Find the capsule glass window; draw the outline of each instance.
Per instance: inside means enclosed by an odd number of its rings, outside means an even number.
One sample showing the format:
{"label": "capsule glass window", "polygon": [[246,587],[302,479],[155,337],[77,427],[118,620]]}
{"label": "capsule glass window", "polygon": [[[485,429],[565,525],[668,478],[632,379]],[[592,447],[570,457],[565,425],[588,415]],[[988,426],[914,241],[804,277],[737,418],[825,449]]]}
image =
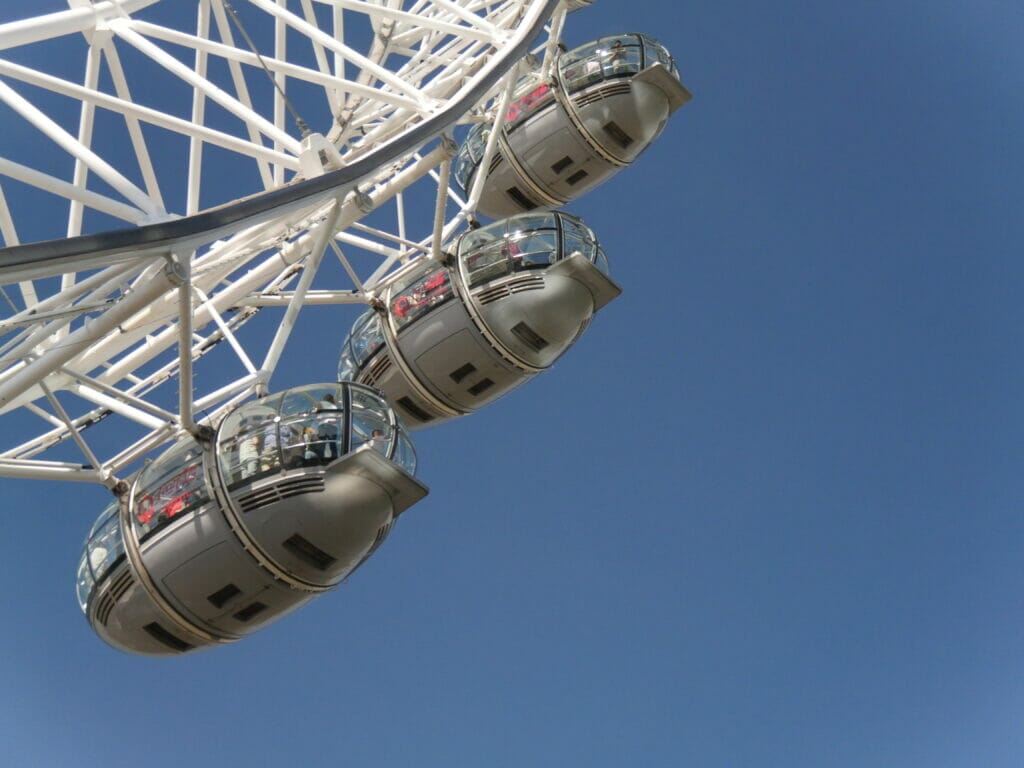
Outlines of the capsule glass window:
{"label": "capsule glass window", "polygon": [[77,570],[76,585],[76,594],[79,605],[83,613],[87,611],[88,600],[93,587],[93,581],[91,576],[87,559],[87,552],[83,551]]}
{"label": "capsule glass window", "polygon": [[458,153],[454,171],[456,178],[463,190],[468,192],[470,178],[483,157],[489,132],[488,126],[482,123],[474,126],[470,130]]}
{"label": "capsule glass window", "polygon": [[90,535],[87,547],[89,565],[92,577],[95,582],[101,581],[110,569],[124,554],[124,549],[118,512],[118,505],[116,501],[111,503],[101,516]]}
{"label": "capsule glass window", "polygon": [[223,478],[229,487],[268,472],[278,470],[280,461],[277,409],[262,401],[246,405],[229,414],[222,425],[218,445],[218,457]]}
{"label": "capsule glass window", "polygon": [[628,76],[640,72],[643,66],[643,50],[639,36],[627,34],[604,38],[584,45],[563,54],[559,60],[559,71],[564,86],[570,93],[606,79]]}
{"label": "capsule glass window", "polygon": [[411,441],[400,427],[398,434],[397,444],[394,456],[392,460],[401,467],[408,475],[415,475],[417,464],[416,454]]}
{"label": "capsule glass window", "polygon": [[208,499],[205,485],[201,452],[198,446],[191,438],[178,444],[144,469],[135,485],[133,505],[133,525],[140,540],[164,525],[190,512]]}
{"label": "capsule glass window", "polygon": [[351,392],[351,439],[352,451],[366,444],[385,457],[390,457],[394,436],[390,418],[389,409],[383,400],[367,391],[354,388]]}
{"label": "capsule glass window", "polygon": [[362,367],[372,355],[384,345],[384,338],[379,315],[371,310],[363,315],[357,323],[358,327],[354,327],[351,339],[352,355],[357,366]]}
{"label": "capsule glass window", "polygon": [[673,58],[669,52],[663,45],[652,39],[646,36],[641,36],[644,45],[645,63],[645,68],[659,62],[677,79],[679,79],[679,74]]}
{"label": "capsule glass window", "polygon": [[348,338],[344,344],[343,344],[339,360],[338,375],[339,381],[352,381],[357,377],[360,367],[356,362],[351,350],[351,347]]}
{"label": "capsule glass window", "polygon": [[521,82],[506,109],[504,127],[508,134],[545,106],[553,101],[554,94],[549,84],[532,76],[529,82]]}
{"label": "capsule glass window", "polygon": [[345,424],[344,391],[338,384],[298,388],[242,406],[225,418],[218,435],[217,453],[222,473],[230,489],[276,471],[304,466],[325,464],[339,457],[344,451],[343,441]]}
{"label": "capsule glass window", "polygon": [[403,328],[425,314],[431,309],[443,303],[454,295],[447,268],[431,262],[416,272],[416,279],[411,283],[407,280],[403,281],[404,285],[392,289],[389,300],[389,306],[397,329]]}
{"label": "capsule glass window", "polygon": [[562,215],[563,253],[565,257],[577,252],[583,254],[587,259],[596,264],[603,273],[608,274],[608,266],[607,261],[597,242],[595,234],[579,220],[568,216]]}

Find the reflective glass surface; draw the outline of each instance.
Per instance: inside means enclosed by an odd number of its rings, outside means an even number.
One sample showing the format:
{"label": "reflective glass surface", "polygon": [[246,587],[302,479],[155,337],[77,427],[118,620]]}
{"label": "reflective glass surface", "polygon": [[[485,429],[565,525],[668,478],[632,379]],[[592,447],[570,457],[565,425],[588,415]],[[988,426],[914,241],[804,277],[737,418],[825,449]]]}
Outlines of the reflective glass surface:
{"label": "reflective glass surface", "polygon": [[194,440],[189,438],[174,446],[156,460],[144,468],[133,488],[133,525],[140,541],[154,531],[173,520],[192,511],[209,498],[205,484],[201,450]]}
{"label": "reflective glass surface", "polygon": [[342,347],[339,359],[338,373],[337,377],[339,381],[353,381],[357,376],[360,368],[356,363],[351,351],[349,341],[347,338]]}
{"label": "reflective glass surface", "polygon": [[404,469],[410,475],[414,475],[417,467],[417,461],[415,451],[411,442],[407,435],[403,431],[399,433],[395,454],[392,460]]}
{"label": "reflective glass surface", "polygon": [[100,581],[106,576],[110,569],[125,553],[121,533],[117,501],[112,501],[96,520],[85,543],[76,574],[76,591],[80,607],[85,611],[90,593],[96,583]]}
{"label": "reflective glass surface", "polygon": [[624,34],[599,39],[564,53],[559,60],[559,73],[565,88],[570,93],[604,80],[636,74],[659,60],[678,79],[678,71],[670,54],[661,44],[644,35]]}
{"label": "reflective glass surface", "polygon": [[394,432],[391,426],[387,406],[378,398],[365,391],[353,390],[352,395],[352,422],[351,441],[353,450],[368,443],[372,448],[386,457],[390,455]]}
{"label": "reflective glass surface", "polygon": [[513,96],[506,110],[504,127],[506,132],[510,132],[523,123],[542,108],[554,100],[554,92],[549,84],[531,77],[529,82],[523,84],[522,90],[517,90]]}
{"label": "reflective glass surface", "polygon": [[477,124],[471,128],[460,148],[455,162],[454,173],[459,184],[464,191],[468,193],[469,181],[472,174],[481,161],[485,150],[489,129],[485,124]]}
{"label": "reflective glass surface", "polygon": [[363,322],[361,326],[354,331],[351,342],[353,355],[357,365],[361,366],[385,343],[379,315],[372,310],[362,316]]}
{"label": "reflective glass surface", "polygon": [[[225,418],[218,433],[216,450],[222,475],[229,489],[249,483],[258,478],[279,471],[302,467],[323,466],[366,443],[389,459],[394,451],[396,433],[402,434],[402,428],[384,399],[370,388],[348,383],[300,387],[241,406]],[[351,412],[345,411],[346,391],[351,399]]]}
{"label": "reflective glass surface", "polygon": [[368,310],[357,319],[343,345],[339,361],[338,377],[339,381],[350,381],[356,378],[360,369],[384,344],[384,337],[379,314],[372,310]]}
{"label": "reflective glass surface", "polygon": [[88,557],[90,570],[94,581],[98,582],[104,578],[111,567],[123,554],[124,550],[117,505],[115,502],[108,510],[108,514],[102,526],[91,535],[88,545]]}
{"label": "reflective glass surface", "polygon": [[580,252],[607,274],[607,261],[592,231],[575,217],[564,213],[524,213],[463,234],[458,243],[457,252],[464,280],[471,288],[513,272],[545,267],[576,252]]}
{"label": "reflective glass surface", "polygon": [[90,593],[93,585],[93,581],[88,567],[86,550],[82,552],[77,571],[76,586],[76,594],[79,605],[83,613],[86,612]]}
{"label": "reflective glass surface", "polygon": [[401,329],[453,296],[448,269],[432,261],[428,261],[398,281],[389,292],[388,305],[397,329]]}

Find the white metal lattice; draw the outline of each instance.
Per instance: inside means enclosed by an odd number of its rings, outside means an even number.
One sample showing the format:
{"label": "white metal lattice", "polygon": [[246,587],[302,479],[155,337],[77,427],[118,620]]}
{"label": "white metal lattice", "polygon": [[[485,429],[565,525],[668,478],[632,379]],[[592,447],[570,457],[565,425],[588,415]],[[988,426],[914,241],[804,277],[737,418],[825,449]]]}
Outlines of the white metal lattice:
{"label": "white metal lattice", "polygon": [[[447,186],[456,125],[500,114],[517,65],[549,23],[553,42],[567,8],[554,0],[235,0],[199,0],[188,3],[150,0],[69,0],[70,10],[0,25],[0,109],[6,130],[0,140],[0,385],[0,476],[95,481],[112,486],[146,454],[175,437],[214,424],[227,409],[267,387],[303,305],[365,302],[411,258],[430,258],[473,210],[474,193],[465,201]],[[92,443],[90,427],[109,416],[119,420],[117,447],[104,453]],[[262,308],[285,310],[273,330],[254,339],[240,331]],[[229,361],[193,389],[193,364],[214,349]],[[341,265],[331,280],[318,279],[324,260]]]}

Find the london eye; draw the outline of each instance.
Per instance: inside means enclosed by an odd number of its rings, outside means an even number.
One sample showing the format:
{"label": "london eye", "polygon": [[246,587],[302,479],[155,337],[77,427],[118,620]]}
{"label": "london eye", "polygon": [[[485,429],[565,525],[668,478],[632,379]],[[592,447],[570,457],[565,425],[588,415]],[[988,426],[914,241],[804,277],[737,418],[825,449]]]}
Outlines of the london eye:
{"label": "london eye", "polygon": [[[552,366],[621,290],[613,275],[623,264],[601,247],[601,224],[572,215],[572,202],[633,162],[690,98],[669,48],[646,34],[616,30],[581,46],[565,44],[562,31],[590,3],[552,0],[303,0],[299,2],[200,0],[190,12],[154,0],[106,0],[0,25],[0,103],[8,130],[0,159],[0,424],[0,478],[102,484],[112,493],[86,538],[75,573],[80,606],[97,634],[117,648],[150,655],[172,655],[239,639],[343,581],[378,549],[401,514],[428,493],[417,467],[414,432],[477,411]],[[313,367],[302,386],[275,386],[275,376],[304,309],[336,308],[318,341],[331,365]]]}

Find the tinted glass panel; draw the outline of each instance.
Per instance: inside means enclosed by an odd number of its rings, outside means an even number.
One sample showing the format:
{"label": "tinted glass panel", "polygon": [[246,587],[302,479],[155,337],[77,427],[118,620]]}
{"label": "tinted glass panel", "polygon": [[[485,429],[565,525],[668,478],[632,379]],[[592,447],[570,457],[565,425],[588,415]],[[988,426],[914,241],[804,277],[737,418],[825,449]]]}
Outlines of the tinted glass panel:
{"label": "tinted glass panel", "polygon": [[454,171],[457,180],[464,191],[468,191],[469,178],[482,159],[485,150],[489,129],[483,124],[478,124],[471,129],[458,153]]}
{"label": "tinted glass panel", "polygon": [[399,436],[393,461],[403,468],[409,474],[414,476],[417,464],[416,455],[411,442],[403,431]]}
{"label": "tinted glass panel", "polygon": [[[393,452],[397,434],[404,437],[404,430],[396,421],[393,413],[384,399],[368,388],[353,384],[340,385],[313,385],[290,390],[285,393],[241,406],[224,419],[217,437],[217,452],[222,474],[230,489],[249,483],[263,474],[307,466],[322,466],[342,456],[346,450],[346,433],[350,431],[353,449],[368,443],[385,457]],[[352,416],[350,420],[344,408],[346,387],[352,400]],[[403,461],[415,463],[415,459],[403,454]],[[411,444],[404,451],[411,455]]]}
{"label": "tinted glass panel", "polygon": [[393,435],[386,406],[380,399],[366,392],[353,390],[352,395],[352,429],[351,438],[353,451],[365,444],[370,444],[373,449],[385,456],[390,455]]}
{"label": "tinted glass panel", "polygon": [[400,292],[392,290],[389,306],[397,328],[401,329],[451,297],[453,293],[447,268],[432,265],[432,269],[426,274]]}
{"label": "tinted glass panel", "polygon": [[133,524],[140,540],[153,531],[172,520],[191,511],[208,499],[205,487],[200,447],[190,438],[174,447],[143,470],[134,490]]}
{"label": "tinted glass panel", "polygon": [[98,582],[103,579],[110,568],[124,553],[123,542],[121,534],[119,517],[116,513],[118,507],[114,507],[115,514],[109,516],[103,526],[91,536],[88,545],[88,558],[93,579]]}
{"label": "tinted glass panel", "polygon": [[472,286],[497,278],[509,273],[511,267],[508,260],[508,250],[503,239],[490,242],[476,250],[465,254],[463,263],[468,283]]}
{"label": "tinted glass panel", "polygon": [[555,230],[529,232],[509,241],[509,248],[514,270],[549,265],[558,259],[558,251],[557,236]]}
{"label": "tinted glass panel", "polygon": [[554,100],[554,94],[550,86],[544,82],[533,82],[523,91],[518,92],[511,100],[506,110],[505,119],[505,131],[510,132],[524,122],[532,115]]}
{"label": "tinted glass panel", "polygon": [[87,560],[86,552],[83,552],[77,569],[76,588],[76,593],[78,602],[82,611],[86,612],[89,595],[92,589],[93,583]]}
{"label": "tinted glass panel", "polygon": [[640,38],[635,35],[621,35],[602,39],[581,46],[562,55],[559,61],[559,70],[565,87],[570,93],[606,79],[630,75],[638,72],[642,69],[643,55]]}
{"label": "tinted glass panel", "polygon": [[362,323],[358,329],[354,329],[351,341],[351,350],[356,364],[361,367],[384,343],[384,338],[379,315],[375,312],[364,314]]}

